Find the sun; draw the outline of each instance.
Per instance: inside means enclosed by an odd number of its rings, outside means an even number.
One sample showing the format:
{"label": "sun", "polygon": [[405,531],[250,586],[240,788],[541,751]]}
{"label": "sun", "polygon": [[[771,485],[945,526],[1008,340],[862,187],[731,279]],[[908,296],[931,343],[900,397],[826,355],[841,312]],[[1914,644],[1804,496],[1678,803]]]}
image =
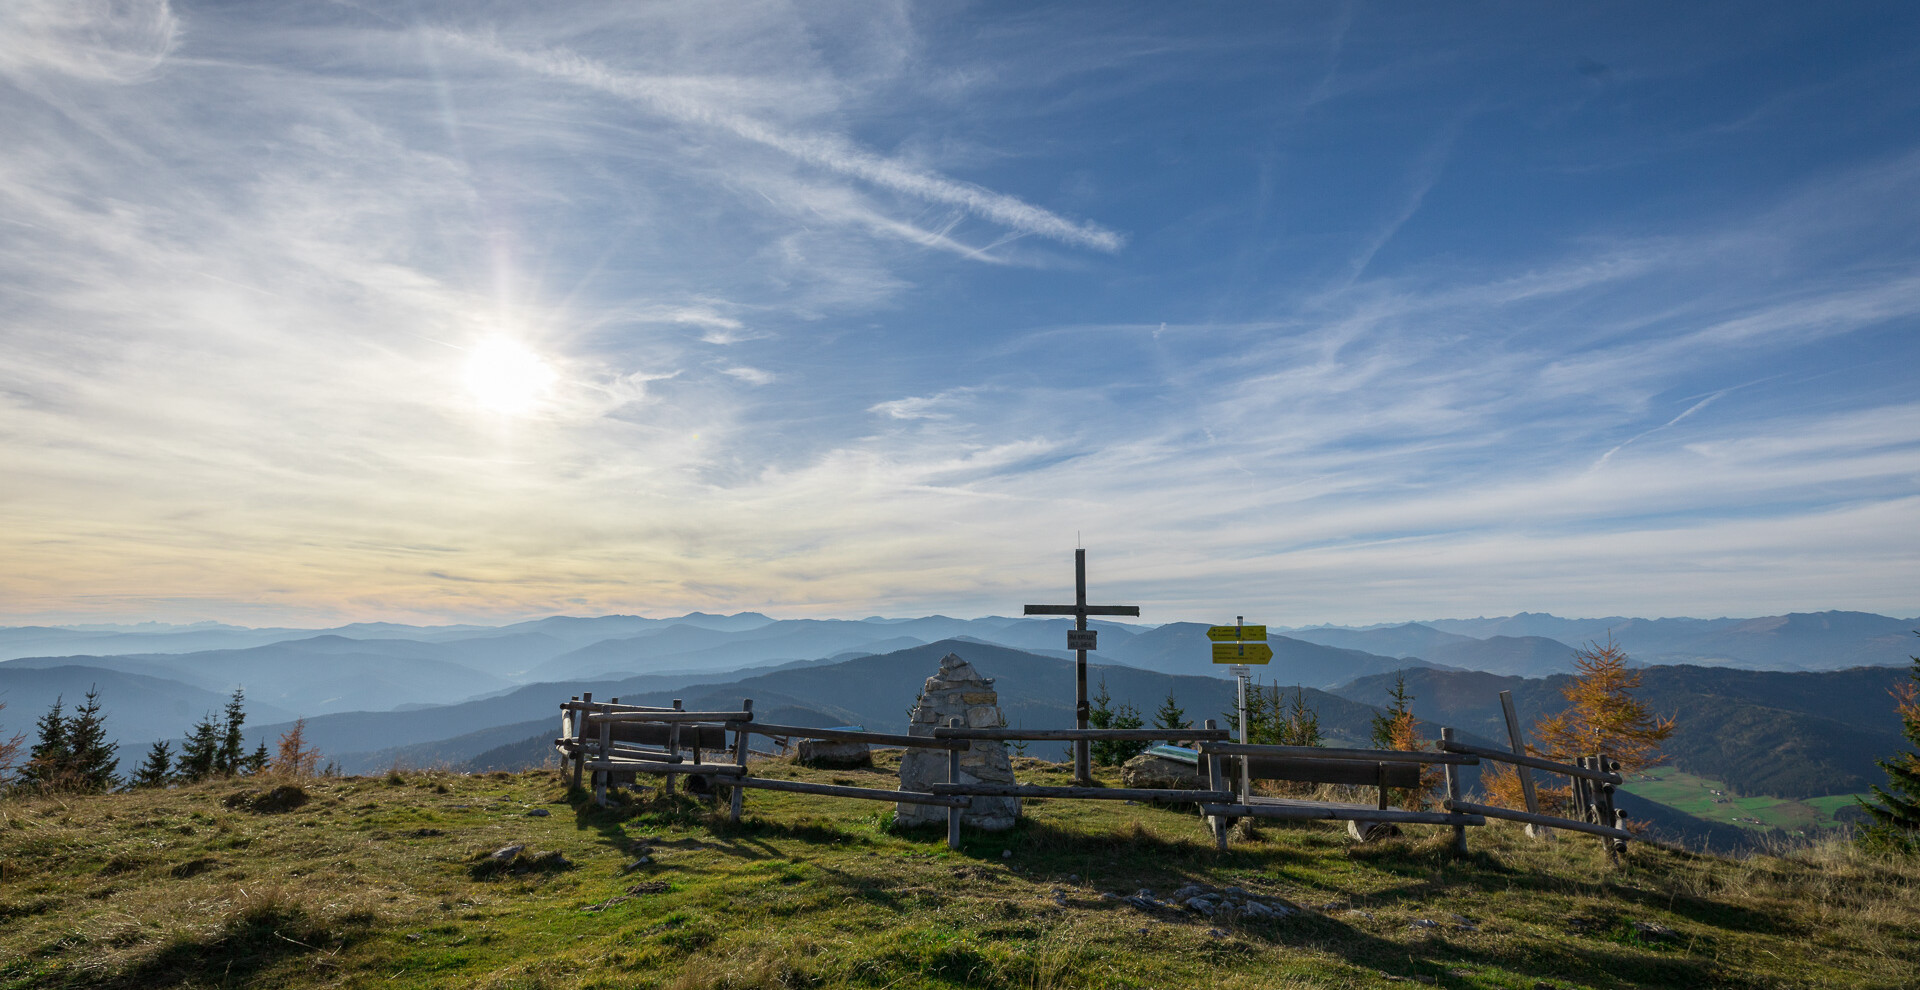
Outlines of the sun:
{"label": "sun", "polygon": [[491,338],[471,347],[466,362],[464,380],[469,393],[484,408],[503,415],[519,415],[531,411],[544,396],[556,377],[555,372],[543,358],[520,342],[507,338]]}

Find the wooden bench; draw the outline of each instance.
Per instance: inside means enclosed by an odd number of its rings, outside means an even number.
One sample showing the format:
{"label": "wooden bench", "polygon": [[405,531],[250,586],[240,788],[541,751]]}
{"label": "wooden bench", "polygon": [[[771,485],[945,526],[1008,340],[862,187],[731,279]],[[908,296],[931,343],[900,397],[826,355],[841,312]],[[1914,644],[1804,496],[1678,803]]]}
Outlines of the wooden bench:
{"label": "wooden bench", "polygon": [[1347,821],[1350,835],[1357,840],[1364,841],[1392,834],[1391,824],[1366,814],[1388,810],[1388,792],[1390,788],[1416,789],[1420,786],[1421,766],[1409,763],[1356,760],[1328,760],[1254,756],[1245,758],[1250,779],[1351,786],[1372,786],[1378,789],[1377,806],[1355,803],[1314,801],[1246,795],[1246,804],[1268,809],[1258,817],[1319,818]]}

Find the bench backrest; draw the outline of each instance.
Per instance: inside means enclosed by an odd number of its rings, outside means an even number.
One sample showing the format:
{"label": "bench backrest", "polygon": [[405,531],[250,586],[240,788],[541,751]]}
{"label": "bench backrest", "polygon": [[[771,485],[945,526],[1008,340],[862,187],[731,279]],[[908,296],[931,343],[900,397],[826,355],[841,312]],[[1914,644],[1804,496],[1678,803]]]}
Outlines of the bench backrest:
{"label": "bench backrest", "polygon": [[[612,724],[611,738],[617,742],[663,747],[668,744],[671,727],[664,723],[617,722]],[[679,743],[682,750],[697,748],[712,751],[725,750],[728,746],[727,732],[724,727],[716,725],[682,724],[680,728]],[[597,728],[589,727],[589,739],[597,739]]]}
{"label": "bench backrest", "polygon": [[1350,760],[1330,760],[1283,757],[1250,757],[1248,767],[1251,778],[1265,780],[1281,780],[1307,783],[1405,788],[1419,787],[1420,764]]}

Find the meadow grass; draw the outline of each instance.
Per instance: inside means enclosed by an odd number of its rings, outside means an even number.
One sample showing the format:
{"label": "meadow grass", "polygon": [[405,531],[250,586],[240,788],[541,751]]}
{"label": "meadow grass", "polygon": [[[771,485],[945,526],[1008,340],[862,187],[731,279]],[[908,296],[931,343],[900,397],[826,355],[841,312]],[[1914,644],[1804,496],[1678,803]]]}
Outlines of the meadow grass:
{"label": "meadow grass", "polygon": [[1795,800],[1763,796],[1751,797],[1734,794],[1724,782],[1665,767],[1650,772],[1653,779],[1633,778],[1622,788],[1631,793],[1707,820],[1735,825],[1752,830],[1778,829],[1791,832],[1835,828],[1840,824],[1835,817],[1836,810],[1854,807],[1856,797],[1871,796],[1847,794]]}
{"label": "meadow grass", "polygon": [[[267,800],[267,786],[240,780],[121,795],[0,801],[0,988],[27,987],[1148,987],[1381,987],[1415,982],[1445,987],[1909,987],[1920,968],[1919,866],[1829,842],[1732,860],[1635,844],[1623,865],[1609,865],[1597,842],[1565,835],[1542,843],[1504,826],[1469,831],[1470,855],[1452,857],[1446,828],[1407,828],[1405,836],[1359,847],[1329,824],[1244,828],[1230,852],[1216,852],[1193,810],[1106,802],[1032,801],[1012,832],[964,832],[962,849],[947,850],[942,829],[897,830],[886,804],[752,791],[741,823],[697,799],[647,796],[596,809],[548,771],[517,774],[416,773],[300,782],[305,801]],[[1236,922],[1137,908],[1102,894],[1167,893],[1188,882],[1238,886],[1303,909],[1281,920]],[[812,770],[770,761],[756,773],[888,787],[891,764],[871,770]],[[1065,768],[1020,759],[1022,779],[1063,782]],[[527,848],[503,868],[489,854],[516,843]]]}

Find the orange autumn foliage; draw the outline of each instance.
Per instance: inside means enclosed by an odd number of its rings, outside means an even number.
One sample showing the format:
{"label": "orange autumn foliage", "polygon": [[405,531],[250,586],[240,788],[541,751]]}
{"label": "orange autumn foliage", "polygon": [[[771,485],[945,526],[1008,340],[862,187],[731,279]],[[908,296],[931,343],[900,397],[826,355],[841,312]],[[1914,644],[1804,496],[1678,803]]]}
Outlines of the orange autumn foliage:
{"label": "orange autumn foliage", "polygon": [[[1661,764],[1660,744],[1674,732],[1675,718],[1657,716],[1629,693],[1640,686],[1641,674],[1627,667],[1628,655],[1611,640],[1604,646],[1594,643],[1575,654],[1576,679],[1562,690],[1570,706],[1561,713],[1536,719],[1527,748],[1534,755],[1569,764],[1579,757],[1603,754],[1618,761],[1622,774],[1632,774]],[[1493,805],[1523,809],[1524,799],[1517,772],[1510,766],[1498,763],[1482,773],[1482,786]],[[1535,786],[1542,812],[1565,815],[1571,803],[1570,787],[1564,786]]]}

